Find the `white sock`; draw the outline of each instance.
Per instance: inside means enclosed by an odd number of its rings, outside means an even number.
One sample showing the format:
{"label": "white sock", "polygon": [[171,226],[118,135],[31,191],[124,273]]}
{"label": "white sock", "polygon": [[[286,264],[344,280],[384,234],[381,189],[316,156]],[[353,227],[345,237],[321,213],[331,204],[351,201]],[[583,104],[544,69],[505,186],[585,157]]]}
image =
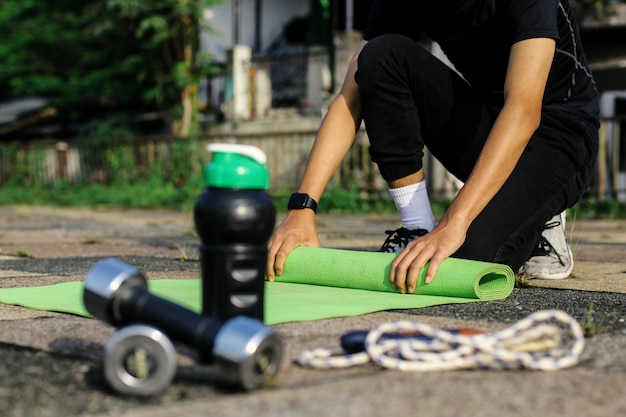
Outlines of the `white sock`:
{"label": "white sock", "polygon": [[431,231],[436,225],[429,199],[425,181],[424,180],[418,183],[398,188],[388,189],[399,212],[402,222],[403,227],[414,230],[417,229],[424,229]]}

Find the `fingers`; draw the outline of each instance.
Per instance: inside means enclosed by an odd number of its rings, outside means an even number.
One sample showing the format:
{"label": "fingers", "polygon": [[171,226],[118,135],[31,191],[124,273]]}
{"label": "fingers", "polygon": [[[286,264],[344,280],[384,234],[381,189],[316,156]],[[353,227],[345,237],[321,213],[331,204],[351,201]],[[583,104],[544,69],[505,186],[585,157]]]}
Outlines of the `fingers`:
{"label": "fingers", "polygon": [[433,256],[431,259],[427,270],[425,279],[425,283],[428,284],[432,282],[438,269],[445,258],[446,257],[437,256]]}
{"label": "fingers", "polygon": [[392,262],[390,273],[390,280],[393,287],[404,294],[411,293],[415,291],[419,279],[422,271],[426,264],[430,261],[434,254],[434,250],[430,247],[422,244],[418,244],[418,240],[409,244]]}
{"label": "fingers", "polygon": [[280,249],[276,253],[273,258],[274,260],[274,270],[277,276],[282,275],[284,269],[284,265],[288,254],[296,247],[300,245],[290,245],[286,247],[285,245],[281,245]]}
{"label": "fingers", "polygon": [[266,280],[271,281],[275,281],[275,268],[277,249],[275,249],[274,243],[272,240],[269,244],[268,257],[266,267]]}
{"label": "fingers", "polygon": [[286,260],[290,252],[295,248],[299,246],[310,246],[319,247],[321,245],[313,219],[313,217],[307,222],[298,220],[296,216],[298,213],[287,218],[279,227],[275,233],[272,241],[269,243],[266,273],[266,280],[273,281],[283,273]]}
{"label": "fingers", "polygon": [[[459,233],[452,234],[439,231],[434,231],[408,244],[404,250],[395,258],[391,265],[390,274],[390,280],[392,287],[404,294],[415,292],[418,283],[428,284],[432,282],[438,269],[443,261],[455,252],[462,243],[465,238],[458,238]],[[456,242],[454,238],[456,235]]]}
{"label": "fingers", "polygon": [[274,241],[270,243],[268,254],[266,276],[266,280],[270,281],[274,281],[276,276],[282,275],[284,267],[284,264],[288,254],[298,245],[290,245],[284,240],[281,245]]}

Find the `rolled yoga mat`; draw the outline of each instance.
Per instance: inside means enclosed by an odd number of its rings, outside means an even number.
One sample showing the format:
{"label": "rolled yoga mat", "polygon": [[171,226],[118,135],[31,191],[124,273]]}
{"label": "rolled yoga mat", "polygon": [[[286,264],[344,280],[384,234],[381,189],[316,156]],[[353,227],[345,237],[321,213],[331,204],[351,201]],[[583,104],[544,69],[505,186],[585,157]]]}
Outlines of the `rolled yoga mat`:
{"label": "rolled yoga mat", "polygon": [[[308,247],[298,247],[291,252],[286,260],[283,274],[277,278],[277,282],[285,282],[326,286],[384,292],[395,292],[389,280],[390,266],[396,255],[389,253],[370,252]],[[447,258],[440,266],[433,281],[429,285],[425,283],[426,268],[421,269],[414,295],[459,297],[482,300],[492,300],[506,298],[512,291],[515,281],[513,271],[506,265],[452,258]]]}
{"label": "rolled yoga mat", "polygon": [[[298,247],[288,256],[283,275],[277,278],[277,282],[265,283],[265,323],[272,324],[352,316],[393,309],[411,309],[443,304],[464,303],[502,299],[510,295],[514,285],[514,275],[510,268],[503,265],[449,258],[443,262],[433,282],[424,285],[424,270],[420,275],[419,284],[414,294],[408,295],[398,294],[390,285],[388,279],[389,267],[395,255],[389,254],[318,248]],[[82,302],[83,282],[68,282],[45,286],[0,289],[0,303],[16,305],[38,310],[61,312],[90,317]],[[150,291],[157,295],[199,312],[201,308],[201,281],[197,279],[148,280]]]}

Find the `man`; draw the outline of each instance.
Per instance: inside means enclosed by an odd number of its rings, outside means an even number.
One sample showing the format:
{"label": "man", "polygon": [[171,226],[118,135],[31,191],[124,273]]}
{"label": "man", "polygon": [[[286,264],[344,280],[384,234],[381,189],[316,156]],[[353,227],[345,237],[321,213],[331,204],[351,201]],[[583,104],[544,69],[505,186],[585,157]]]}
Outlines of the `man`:
{"label": "man", "polygon": [[[342,88],[320,126],[299,191],[291,199],[289,212],[270,243],[267,277],[271,280],[282,271],[285,258],[298,245],[320,246],[315,226],[314,209],[327,184],[350,147],[360,124],[364,120],[370,141],[370,154],[387,183],[404,225],[387,239],[381,250],[401,251],[391,265],[390,282],[403,293],[414,291],[419,272],[427,263],[426,283],[431,282],[440,263],[449,256],[507,264],[516,272],[523,265],[528,275],[545,278],[563,278],[571,273],[572,257],[564,235],[564,210],[577,202],[588,185],[597,153],[598,129],[598,94],[587,64],[574,14],[567,0],[375,0],[365,33],[352,59]],[[453,174],[465,183],[438,225],[433,219],[424,182],[422,159],[424,146]],[[423,35],[438,43],[457,71],[450,69],[419,45]]]}

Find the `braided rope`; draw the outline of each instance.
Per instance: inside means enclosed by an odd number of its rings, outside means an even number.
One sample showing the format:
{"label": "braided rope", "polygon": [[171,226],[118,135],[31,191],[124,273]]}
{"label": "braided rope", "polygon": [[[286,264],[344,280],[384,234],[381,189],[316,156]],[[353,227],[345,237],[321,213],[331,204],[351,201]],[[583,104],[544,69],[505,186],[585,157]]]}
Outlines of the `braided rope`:
{"label": "braided rope", "polygon": [[[294,361],[298,365],[318,369],[331,369],[351,367],[372,362],[384,368],[402,371],[433,371],[467,369],[526,369],[548,371],[571,367],[577,365],[584,348],[585,342],[582,327],[577,321],[563,311],[557,310],[546,310],[537,312],[501,331],[492,334],[464,335],[440,329],[418,322],[405,321],[389,322],[375,328],[369,332],[365,340],[365,351],[347,355],[340,349],[313,349],[302,352]],[[380,341],[384,333],[398,333],[407,332],[418,332],[430,340],[392,338]]]}

